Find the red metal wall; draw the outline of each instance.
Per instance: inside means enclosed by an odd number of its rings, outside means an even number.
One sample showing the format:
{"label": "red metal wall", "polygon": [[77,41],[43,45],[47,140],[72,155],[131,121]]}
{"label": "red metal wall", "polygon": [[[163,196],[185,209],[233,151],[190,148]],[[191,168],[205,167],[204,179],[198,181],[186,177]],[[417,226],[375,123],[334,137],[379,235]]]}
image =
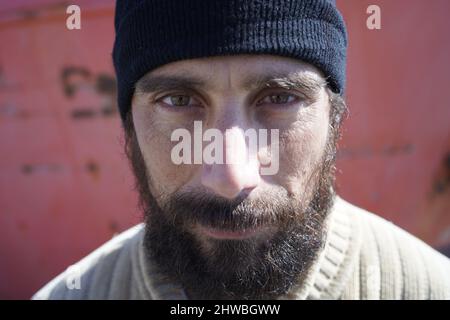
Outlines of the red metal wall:
{"label": "red metal wall", "polygon": [[[26,298],[54,276],[117,233],[140,221],[131,175],[121,148],[120,123],[115,104],[114,78],[111,60],[114,6],[111,1],[75,1],[81,8],[82,30],[66,30],[66,2],[54,0],[24,1],[6,1],[0,3],[0,298]],[[446,0],[400,0],[390,1],[338,0],[349,30],[350,42],[347,98],[351,113],[346,123],[339,159],[338,185],[341,195],[352,202],[386,217],[435,246],[450,244],[449,188],[450,116],[450,97],[448,90],[450,75],[450,44],[448,40],[450,3]],[[381,7],[381,30],[368,30],[366,26],[367,8],[372,3]]]}

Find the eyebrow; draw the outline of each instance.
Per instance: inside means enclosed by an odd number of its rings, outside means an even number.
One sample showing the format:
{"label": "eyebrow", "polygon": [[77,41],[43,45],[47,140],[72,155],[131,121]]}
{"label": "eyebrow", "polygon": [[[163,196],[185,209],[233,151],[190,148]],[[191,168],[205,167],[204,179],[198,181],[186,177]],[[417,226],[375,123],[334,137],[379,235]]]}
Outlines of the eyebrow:
{"label": "eyebrow", "polygon": [[[299,73],[289,74],[277,72],[266,73],[247,76],[241,84],[243,89],[249,91],[265,88],[283,88],[289,90],[297,88],[302,89],[304,94],[314,96],[323,87],[328,83],[322,78],[306,73]],[[136,91],[139,93],[152,93],[158,91],[164,91],[186,89],[198,89],[207,90],[211,89],[211,82],[205,79],[187,75],[146,75],[136,83]]]}
{"label": "eyebrow", "polygon": [[301,89],[305,95],[315,96],[319,90],[327,85],[326,79],[307,73],[302,73],[287,74],[279,73],[273,73],[257,75],[248,77],[243,83],[243,88],[248,91],[265,88],[283,88],[287,90],[296,89]]}
{"label": "eyebrow", "polygon": [[207,89],[209,86],[205,80],[190,76],[179,75],[175,76],[157,75],[146,75],[136,83],[136,91],[140,93],[150,93],[158,91],[172,90],[177,89],[200,88]]}

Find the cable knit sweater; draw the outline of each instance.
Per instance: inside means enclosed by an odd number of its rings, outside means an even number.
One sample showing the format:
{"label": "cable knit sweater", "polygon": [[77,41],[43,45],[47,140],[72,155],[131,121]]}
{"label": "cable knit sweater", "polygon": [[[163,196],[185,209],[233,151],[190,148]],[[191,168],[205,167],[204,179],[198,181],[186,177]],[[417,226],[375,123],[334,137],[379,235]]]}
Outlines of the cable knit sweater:
{"label": "cable knit sweater", "polygon": [[[373,214],[352,205],[341,198],[337,197],[327,222],[327,238],[325,246],[318,256],[307,276],[280,299],[450,299],[450,260],[436,251],[420,240],[389,222]],[[187,299],[186,295],[182,287],[156,272],[151,262],[144,258],[142,244],[144,227],[140,224],[120,234],[71,267],[54,279],[34,295],[32,299]]]}

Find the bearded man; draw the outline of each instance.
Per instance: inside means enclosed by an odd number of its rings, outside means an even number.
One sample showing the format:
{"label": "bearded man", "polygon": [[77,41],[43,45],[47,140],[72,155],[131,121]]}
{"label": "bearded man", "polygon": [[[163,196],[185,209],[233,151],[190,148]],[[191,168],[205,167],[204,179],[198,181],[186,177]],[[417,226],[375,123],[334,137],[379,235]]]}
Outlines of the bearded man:
{"label": "bearded man", "polygon": [[[421,241],[387,221],[349,203],[336,195],[334,187],[336,147],[341,125],[347,110],[344,98],[347,34],[343,18],[331,0],[152,0],[132,1],[118,0],[116,7],[113,59],[118,81],[118,102],[125,135],[125,149],[135,176],[144,222],[114,238],[56,278],[35,295],[36,299],[435,299],[450,298],[450,261]],[[194,132],[194,122],[201,123],[203,130],[212,129],[221,134],[214,153],[246,161],[173,162],[174,132],[181,129],[193,140],[200,138]],[[253,128],[256,133],[277,131],[267,142],[250,149],[245,131]],[[189,151],[202,159],[206,144],[214,139],[203,136]],[[276,173],[262,174],[263,168],[275,163]],[[79,288],[69,288],[67,284],[76,277],[80,280]]]}

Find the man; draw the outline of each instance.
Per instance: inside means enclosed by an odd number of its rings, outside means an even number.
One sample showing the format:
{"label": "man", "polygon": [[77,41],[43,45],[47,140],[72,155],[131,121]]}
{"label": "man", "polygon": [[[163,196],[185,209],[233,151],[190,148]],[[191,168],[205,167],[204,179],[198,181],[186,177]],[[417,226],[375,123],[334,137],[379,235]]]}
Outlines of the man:
{"label": "man", "polygon": [[[243,0],[239,1],[199,0],[149,0],[145,1],[117,1],[115,22],[116,34],[113,56],[118,82],[118,101],[126,138],[125,148],[135,175],[145,222],[116,237],[56,278],[35,295],[36,299],[391,299],[450,299],[450,263],[448,259],[411,235],[388,222],[341,199],[333,190],[336,144],[347,107],[343,99],[347,42],[347,34],[343,20],[334,3],[328,0]],[[259,138],[256,144],[251,144],[252,137]]]}

